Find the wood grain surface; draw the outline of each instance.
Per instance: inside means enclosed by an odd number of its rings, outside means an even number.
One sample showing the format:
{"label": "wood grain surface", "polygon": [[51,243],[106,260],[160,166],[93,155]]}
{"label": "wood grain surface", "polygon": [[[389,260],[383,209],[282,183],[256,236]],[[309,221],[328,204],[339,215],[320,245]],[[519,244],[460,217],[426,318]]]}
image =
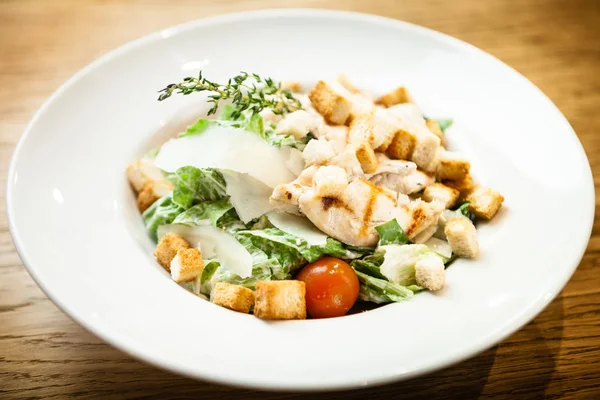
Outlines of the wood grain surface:
{"label": "wood grain surface", "polygon": [[334,399],[378,399],[399,398],[418,399],[483,398],[506,399],[600,399],[600,219],[596,216],[592,237],[585,255],[576,273],[557,299],[532,322],[497,346],[461,364],[406,382],[356,391],[325,394],[266,393],[237,389],[191,380],[146,365],[107,345],[72,321],[49,300],[31,279],[15,251],[8,230],[5,208],[6,177],[11,154],[26,124],[43,101],[67,78],[108,50],[153,31],[190,20],[221,13],[276,7],[305,7],[345,9],[381,15],[417,23],[462,39],[496,56],[526,76],[552,99],[571,122],[585,148],[598,186],[600,175],[600,0],[444,0],[370,1],[315,0],[293,1],[245,0],[201,1],[197,0],[147,1],[121,0],[0,0],[0,398],[26,399],[43,398],[176,398],[223,399],[232,397],[270,399],[323,398]]}

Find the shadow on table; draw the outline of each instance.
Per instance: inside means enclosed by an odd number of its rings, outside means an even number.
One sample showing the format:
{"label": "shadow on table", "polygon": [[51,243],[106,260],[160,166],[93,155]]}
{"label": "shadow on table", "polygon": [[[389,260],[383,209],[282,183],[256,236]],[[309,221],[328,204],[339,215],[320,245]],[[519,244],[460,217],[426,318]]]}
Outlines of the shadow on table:
{"label": "shadow on table", "polygon": [[[141,371],[139,366],[136,374],[143,379],[115,385],[112,389],[121,393],[120,398],[127,398],[128,393],[138,398],[154,398],[169,399],[173,398],[218,399],[236,398],[247,399],[369,399],[373,398],[392,399],[475,399],[482,396],[489,398],[500,397],[504,398],[537,399],[545,397],[547,386],[555,372],[556,359],[562,338],[563,308],[562,297],[559,297],[535,320],[500,344],[466,361],[433,373],[407,381],[366,389],[325,393],[262,392],[235,388],[195,381],[149,367]],[[443,331],[439,338],[443,341]],[[553,389],[557,389],[555,379]]]}

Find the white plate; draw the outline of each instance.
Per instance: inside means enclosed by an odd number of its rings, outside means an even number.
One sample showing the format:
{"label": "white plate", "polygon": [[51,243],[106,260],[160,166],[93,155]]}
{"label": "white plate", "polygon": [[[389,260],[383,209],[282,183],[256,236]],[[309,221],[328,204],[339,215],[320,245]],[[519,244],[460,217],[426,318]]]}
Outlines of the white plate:
{"label": "white plate", "polygon": [[[447,36],[406,23],[360,14],[310,10],[272,10],[215,17],[158,32],[112,51],[74,76],[45,103],[27,128],[17,148],[10,170],[7,199],[10,228],[21,258],[38,284],[63,310],[95,334],[127,353],[160,367],[194,377],[230,384],[273,389],[332,389],[364,386],[412,377],[462,360],[495,344],[528,322],[557,295],[580,261],[590,234],[594,210],[594,195],[590,167],[576,135],[556,107],[529,81],[496,59],[471,46]],[[146,236],[124,174],[125,166],[182,122],[184,111],[201,100],[196,96],[177,96],[159,104],[156,90],[184,76],[196,74],[200,67],[210,79],[223,80],[241,70],[309,82],[344,71],[364,87],[379,93],[401,83],[409,87],[427,116],[454,118],[456,122],[449,132],[450,146],[463,152],[472,162],[475,177],[506,195],[506,206],[492,223],[480,226],[481,257],[475,261],[458,260],[448,271],[448,288],[436,295],[425,293],[408,302],[389,305],[370,312],[334,319],[266,323],[249,315],[235,313],[198,299],[175,284],[151,257],[152,245]]]}

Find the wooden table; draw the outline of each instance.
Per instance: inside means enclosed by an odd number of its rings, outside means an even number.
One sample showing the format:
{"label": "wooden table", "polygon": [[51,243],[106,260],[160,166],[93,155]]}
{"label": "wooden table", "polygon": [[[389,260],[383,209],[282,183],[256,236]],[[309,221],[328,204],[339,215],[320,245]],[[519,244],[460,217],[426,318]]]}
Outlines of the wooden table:
{"label": "wooden table", "polygon": [[522,73],[542,89],[558,106],[574,127],[587,152],[598,185],[600,172],[600,0],[499,0],[487,1],[467,0],[347,1],[337,0],[271,1],[267,0],[221,1],[46,0],[0,0],[0,260],[0,398],[26,399],[31,398],[99,397],[104,399],[148,397],[167,398],[297,398],[350,399],[403,397],[416,399],[469,398],[533,399],[548,398],[589,399],[600,397],[600,219],[596,218],[591,241],[579,268],[559,297],[531,323],[497,346],[472,359],[450,368],[407,382],[357,391],[319,395],[277,394],[235,389],[191,380],[146,365],[105,344],[72,321],[51,302],[34,283],[21,263],[10,239],[5,212],[6,177],[11,154],[26,124],[43,101],[67,78],[106,51],[147,33],[193,19],[222,13],[283,6],[336,8],[377,14],[421,24],[467,41],[493,54]]}

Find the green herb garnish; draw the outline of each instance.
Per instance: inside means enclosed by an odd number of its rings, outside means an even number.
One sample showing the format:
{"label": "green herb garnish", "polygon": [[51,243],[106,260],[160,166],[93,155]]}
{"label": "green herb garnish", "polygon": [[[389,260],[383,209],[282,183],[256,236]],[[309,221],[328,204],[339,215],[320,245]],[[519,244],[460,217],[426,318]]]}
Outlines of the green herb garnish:
{"label": "green herb garnish", "polygon": [[213,103],[213,107],[208,111],[208,115],[215,114],[222,100],[230,100],[236,108],[232,117],[236,119],[244,110],[250,110],[253,115],[265,109],[269,108],[276,114],[291,112],[301,109],[301,103],[290,91],[281,89],[281,84],[274,81],[270,78],[262,78],[258,75],[244,72],[228,80],[227,84],[221,84],[210,81],[202,76],[202,70],[197,77],[185,77],[182,82],[169,84],[161,90],[158,100],[162,101],[170,97],[173,93],[187,95],[192,93],[205,91],[212,92],[208,97],[208,102]]}

